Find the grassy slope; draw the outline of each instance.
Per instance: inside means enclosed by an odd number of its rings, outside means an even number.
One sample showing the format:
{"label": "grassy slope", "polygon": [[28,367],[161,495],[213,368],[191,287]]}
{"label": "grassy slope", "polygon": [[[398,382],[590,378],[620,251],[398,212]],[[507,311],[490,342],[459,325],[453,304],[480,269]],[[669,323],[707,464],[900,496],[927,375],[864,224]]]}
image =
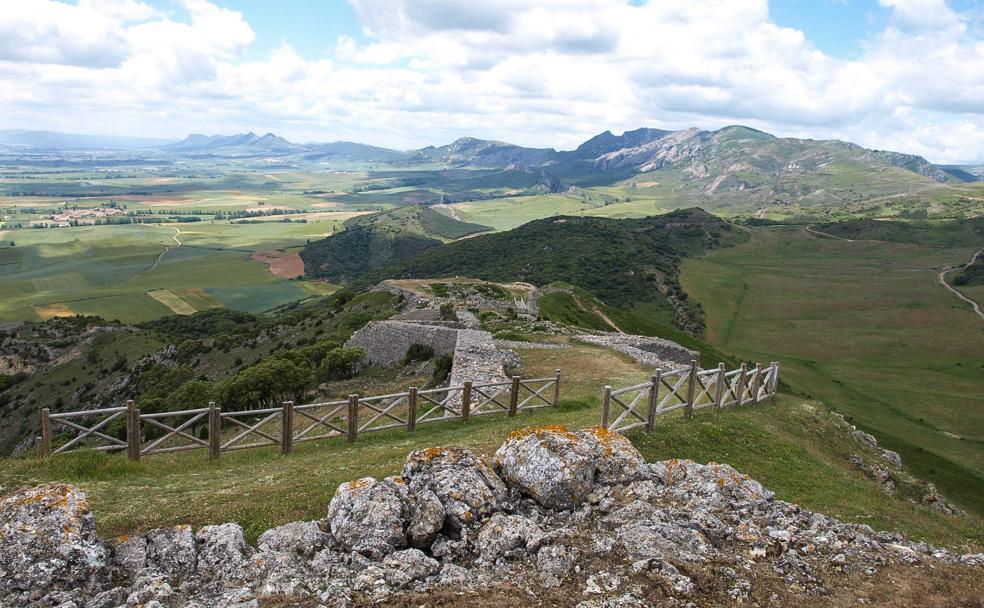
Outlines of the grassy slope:
{"label": "grassy slope", "polygon": [[[397,474],[408,451],[438,445],[464,445],[488,458],[511,430],[530,424],[561,423],[577,428],[598,423],[600,390],[604,384],[622,385],[645,379],[649,371],[606,349],[581,344],[567,350],[524,351],[524,374],[541,376],[560,366],[565,372],[561,408],[522,414],[516,418],[496,417],[424,426],[412,435],[400,430],[361,437],[352,447],[342,440],[300,445],[293,456],[286,459],[270,448],[229,453],[213,464],[200,453],[154,456],[134,464],[117,457],[81,453],[41,461],[30,459],[0,461],[0,485],[6,488],[52,480],[78,482],[88,493],[102,535],[115,535],[176,523],[208,524],[234,520],[244,525],[252,539],[268,527],[293,520],[320,518],[337,484],[360,476]],[[859,448],[845,435],[833,432],[821,406],[796,397],[784,397],[776,404],[761,404],[753,408],[700,413],[690,422],[671,415],[658,419],[658,428],[650,437],[636,432],[632,437],[648,458],[690,457],[702,461],[730,462],[774,488],[780,497],[854,521],[905,531],[915,537],[956,546],[984,543],[984,527],[979,520],[947,517],[883,493],[876,484],[863,478],[845,459]]]}
{"label": "grassy slope", "polygon": [[915,473],[936,482],[947,496],[968,508],[984,512],[984,399],[984,328],[965,306],[935,283],[937,268],[969,259],[971,247],[936,248],[908,244],[814,238],[798,228],[754,229],[751,242],[684,263],[682,285],[707,311],[708,341],[725,350],[747,358],[783,360],[785,378],[799,388],[852,417],[856,423],[875,433],[886,447],[899,451]]}

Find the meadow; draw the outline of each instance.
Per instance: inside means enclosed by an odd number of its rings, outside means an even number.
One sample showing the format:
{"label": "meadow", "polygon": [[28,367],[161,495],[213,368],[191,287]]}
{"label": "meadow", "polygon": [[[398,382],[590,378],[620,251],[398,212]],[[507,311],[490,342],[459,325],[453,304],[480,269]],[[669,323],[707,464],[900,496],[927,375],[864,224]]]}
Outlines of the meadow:
{"label": "meadow", "polygon": [[680,282],[706,311],[708,342],[742,358],[783,361],[785,379],[803,393],[820,399],[878,437],[883,445],[899,452],[914,473],[937,483],[943,493],[969,509],[984,513],[984,324],[966,305],[936,284],[937,269],[967,260],[975,247],[958,246],[945,248],[878,241],[849,241],[816,237],[797,227],[751,229],[753,238],[745,244],[712,252],[703,258],[685,260]]}

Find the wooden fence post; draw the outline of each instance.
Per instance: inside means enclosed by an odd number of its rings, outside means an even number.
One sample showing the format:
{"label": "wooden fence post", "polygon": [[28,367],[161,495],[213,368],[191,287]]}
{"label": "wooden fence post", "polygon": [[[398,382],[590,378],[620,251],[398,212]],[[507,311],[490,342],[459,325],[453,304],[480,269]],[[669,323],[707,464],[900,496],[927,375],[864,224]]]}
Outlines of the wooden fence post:
{"label": "wooden fence post", "polygon": [[220,408],[216,407],[215,402],[209,402],[208,434],[209,444],[209,458],[213,460],[218,459],[221,451],[221,412]]}
{"label": "wooden fence post", "polygon": [[740,366],[739,371],[736,398],[736,406],[742,406],[744,395],[745,379],[747,371],[746,364],[742,363]]}
{"label": "wooden fence post", "polygon": [[140,424],[139,411],[135,408],[133,400],[127,400],[126,405],[127,409],[125,422],[126,424],[127,457],[130,460],[136,461],[140,459],[140,433],[139,428]]}
{"label": "wooden fence post", "polygon": [[281,451],[282,455],[290,455],[293,449],[294,403],[290,400],[282,403],[282,423],[281,446]]}
{"label": "wooden fence post", "polygon": [[755,370],[752,380],[752,390],[751,388],[752,403],[756,405],[759,401],[759,394],[762,382],[762,366],[760,363],[756,363]]}
{"label": "wooden fence post", "polygon": [[469,419],[470,415],[471,401],[472,381],[464,381],[462,391],[462,398],[461,411],[462,419],[466,421]]}
{"label": "wooden fence post", "polygon": [[691,360],[690,364],[689,373],[687,395],[687,399],[684,412],[684,418],[690,418],[693,414],[694,396],[697,376],[697,360]]}
{"label": "wooden fence post", "polygon": [[357,394],[349,395],[349,400],[347,420],[348,425],[347,430],[347,440],[351,443],[355,442],[358,434],[358,420],[359,398]]}
{"label": "wooden fence post", "polygon": [[554,393],[553,404],[554,406],[558,405],[560,396],[561,370],[556,368],[555,373]]}
{"label": "wooden fence post", "polygon": [[646,422],[646,430],[651,431],[654,426],[654,422],[658,405],[659,386],[661,382],[661,369],[657,368],[655,373],[652,377],[651,382],[649,401]]}
{"label": "wooden fence post", "polygon": [[408,394],[408,431],[413,432],[416,428],[418,401],[418,387],[410,387]]}
{"label": "wooden fence post", "polygon": [[52,431],[50,415],[50,408],[43,408],[41,411],[41,437],[40,454],[46,457],[51,455],[52,449]]}
{"label": "wooden fence post", "polygon": [[772,380],[771,393],[771,400],[774,404],[778,388],[780,368],[780,361],[774,361],[772,365],[774,367]]}
{"label": "wooden fence post", "polygon": [[512,384],[510,396],[510,401],[508,415],[511,416],[515,416],[517,412],[520,388],[520,376],[512,376]]}
{"label": "wooden fence post", "polygon": [[612,387],[607,385],[604,388],[603,404],[601,426],[603,428],[607,430],[608,426],[609,415]]}
{"label": "wooden fence post", "polygon": [[724,362],[719,363],[718,370],[717,382],[715,400],[715,408],[719,409],[722,407],[724,392],[726,381],[726,372]]}

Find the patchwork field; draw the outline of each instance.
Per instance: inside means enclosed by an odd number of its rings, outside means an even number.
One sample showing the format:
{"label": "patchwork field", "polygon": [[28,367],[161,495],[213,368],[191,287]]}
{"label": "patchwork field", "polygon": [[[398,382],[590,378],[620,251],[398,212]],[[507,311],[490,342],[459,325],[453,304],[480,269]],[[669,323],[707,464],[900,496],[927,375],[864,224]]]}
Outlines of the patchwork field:
{"label": "patchwork field", "polygon": [[898,243],[817,238],[798,228],[752,229],[753,240],[737,247],[717,250],[703,258],[685,261],[681,284],[706,310],[709,342],[748,359],[783,361],[785,378],[808,394],[847,414],[859,425],[876,434],[884,445],[899,452],[916,473],[937,482],[943,492],[968,508],[984,512],[984,323],[968,307],[936,283],[938,268],[966,260],[974,249],[967,247],[942,248]]}

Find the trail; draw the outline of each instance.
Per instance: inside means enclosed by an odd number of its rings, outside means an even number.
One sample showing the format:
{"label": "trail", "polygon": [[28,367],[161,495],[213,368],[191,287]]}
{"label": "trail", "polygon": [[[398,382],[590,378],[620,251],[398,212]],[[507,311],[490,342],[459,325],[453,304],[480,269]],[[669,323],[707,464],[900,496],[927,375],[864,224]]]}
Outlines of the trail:
{"label": "trail", "polygon": [[831,234],[819,231],[813,229],[809,226],[805,226],[805,230],[810,233],[819,236],[823,236],[840,240],[848,242],[855,242],[851,239],[848,239]]}
{"label": "trail", "polygon": [[[171,246],[165,246],[164,250],[157,256],[152,266],[143,272],[150,272],[156,269],[165,254],[172,250]],[[182,246],[182,242],[177,238],[182,232],[179,228],[170,226],[170,228],[176,232],[171,237],[177,245],[173,249],[176,249]]]}
{"label": "trail", "polygon": [[[946,267],[938,274],[939,283],[945,288],[962,300],[970,304],[975,313],[984,321],[984,314],[979,303],[969,298],[948,283],[945,278],[946,274],[958,268]],[[984,248],[975,253],[967,265],[969,266],[974,264],[979,256],[984,255]]]}

